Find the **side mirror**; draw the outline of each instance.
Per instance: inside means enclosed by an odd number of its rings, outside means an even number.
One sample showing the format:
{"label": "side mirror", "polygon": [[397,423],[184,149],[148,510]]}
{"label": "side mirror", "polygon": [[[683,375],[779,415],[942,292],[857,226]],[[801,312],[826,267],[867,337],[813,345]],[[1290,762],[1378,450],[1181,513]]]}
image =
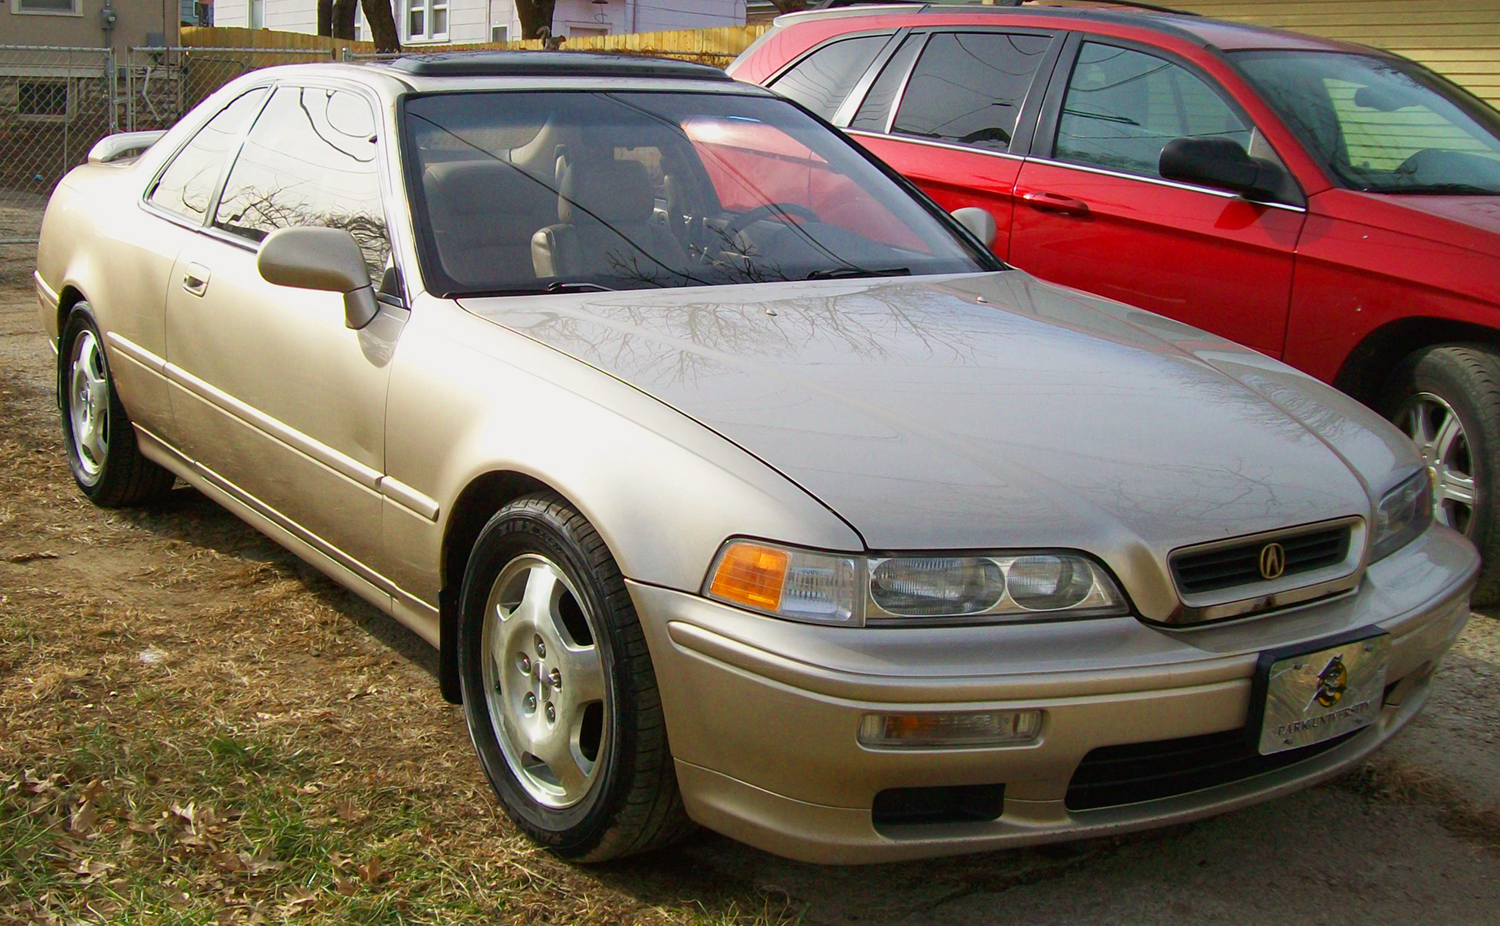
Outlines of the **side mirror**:
{"label": "side mirror", "polygon": [[1177,138],[1167,143],[1159,157],[1159,173],[1165,179],[1234,192],[1253,200],[1276,199],[1284,186],[1285,174],[1279,167],[1264,159],[1254,158],[1237,142],[1226,138]]}
{"label": "side mirror", "polygon": [[996,221],[990,212],[982,208],[976,207],[964,207],[952,211],[951,215],[988,247],[992,247],[998,235],[998,229]]}
{"label": "side mirror", "polygon": [[350,233],[342,229],[318,227],[296,227],[275,230],[261,242],[257,259],[257,267],[262,277],[272,284],[313,290],[343,293],[347,328],[360,329],[369,324],[379,309],[362,252]]}

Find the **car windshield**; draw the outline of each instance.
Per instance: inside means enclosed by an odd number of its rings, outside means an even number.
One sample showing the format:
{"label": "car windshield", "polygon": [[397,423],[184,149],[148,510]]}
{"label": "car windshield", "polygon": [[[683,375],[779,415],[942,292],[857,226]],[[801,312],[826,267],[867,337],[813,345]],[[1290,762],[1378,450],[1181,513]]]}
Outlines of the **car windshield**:
{"label": "car windshield", "polygon": [[1336,177],[1348,188],[1372,192],[1404,194],[1500,194],[1500,114],[1456,85],[1411,62],[1381,56],[1331,52],[1297,51],[1245,51],[1233,53],[1236,64]]}
{"label": "car windshield", "polygon": [[451,295],[556,292],[982,271],[1002,266],[845,141],[789,103],[778,99],[730,93],[468,91],[411,97],[403,106],[407,160],[430,291]]}

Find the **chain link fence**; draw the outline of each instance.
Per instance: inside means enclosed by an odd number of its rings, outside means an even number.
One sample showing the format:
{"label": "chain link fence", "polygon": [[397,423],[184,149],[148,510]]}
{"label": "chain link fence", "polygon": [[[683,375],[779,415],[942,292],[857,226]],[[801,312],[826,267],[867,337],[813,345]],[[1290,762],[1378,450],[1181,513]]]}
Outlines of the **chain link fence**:
{"label": "chain link fence", "polygon": [[44,208],[56,184],[70,169],[84,162],[92,145],[112,132],[166,129],[222,85],[248,71],[273,65],[335,60],[332,51],[312,49],[133,47],[121,61],[109,48],[0,45],[0,285],[24,285],[34,266],[37,240]]}
{"label": "chain link fence", "polygon": [[113,53],[106,48],[0,45],[0,283],[29,276],[43,209],[55,184],[70,169],[82,161],[95,141],[119,127],[111,80],[116,71]]}

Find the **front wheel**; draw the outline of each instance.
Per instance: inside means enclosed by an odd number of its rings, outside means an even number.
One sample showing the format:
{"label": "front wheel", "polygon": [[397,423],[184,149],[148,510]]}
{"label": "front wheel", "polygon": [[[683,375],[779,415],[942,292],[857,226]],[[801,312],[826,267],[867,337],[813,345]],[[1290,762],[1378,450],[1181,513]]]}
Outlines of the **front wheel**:
{"label": "front wheel", "polygon": [[85,301],[73,306],[59,338],[59,392],[67,454],[76,483],[89,500],[102,507],[121,507],[147,504],[165,494],[173,485],[174,475],[140,454],[130,420],[116,392],[100,332]]}
{"label": "front wheel", "polygon": [[464,578],[458,643],[463,701],[470,734],[483,770],[512,820],[533,840],[570,859],[593,862],[638,853],[669,844],[691,830],[678,791],[651,660],[623,578],[603,542],[588,521],[553,492],[514,500],[491,518],[476,541]]}
{"label": "front wheel", "polygon": [[1497,479],[1500,475],[1500,357],[1490,348],[1478,345],[1440,345],[1415,352],[1399,366],[1386,395],[1386,411],[1416,444],[1433,481],[1434,519],[1465,534],[1479,548],[1484,564],[1473,597],[1474,605],[1485,606],[1500,602],[1500,505],[1496,504]]}

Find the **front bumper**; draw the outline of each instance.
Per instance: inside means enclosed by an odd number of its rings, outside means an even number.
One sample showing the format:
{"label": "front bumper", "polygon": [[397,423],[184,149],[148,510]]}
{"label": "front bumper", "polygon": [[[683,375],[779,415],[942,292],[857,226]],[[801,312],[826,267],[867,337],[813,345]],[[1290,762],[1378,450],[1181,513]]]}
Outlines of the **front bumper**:
{"label": "front bumper", "polygon": [[[697,822],[768,851],[808,861],[852,863],[887,861],[1111,834],[1205,817],[1288,793],[1334,776],[1376,749],[1421,709],[1439,660],[1466,623],[1478,559],[1467,540],[1437,527],[1403,550],[1370,568],[1356,594],[1226,625],[1178,631],[1155,628],[1130,618],[1011,626],[865,629],[816,627],[760,617],[680,592],[632,583],[631,593],[646,628],[685,806]],[[1361,628],[1378,628],[1392,636],[1387,700],[1375,724],[1313,757],[1269,771],[1159,798],[1086,810],[1068,809],[1068,785],[1083,758],[1098,747],[1172,740],[1236,730],[1246,726],[1256,661],[1261,650],[1308,644]],[[866,712],[1039,708],[1047,713],[1040,739],[1022,747],[931,750],[874,750],[859,745],[855,733]],[[992,819],[895,824],[875,817],[876,796],[889,789],[957,786],[1004,786],[1003,811]]]}

